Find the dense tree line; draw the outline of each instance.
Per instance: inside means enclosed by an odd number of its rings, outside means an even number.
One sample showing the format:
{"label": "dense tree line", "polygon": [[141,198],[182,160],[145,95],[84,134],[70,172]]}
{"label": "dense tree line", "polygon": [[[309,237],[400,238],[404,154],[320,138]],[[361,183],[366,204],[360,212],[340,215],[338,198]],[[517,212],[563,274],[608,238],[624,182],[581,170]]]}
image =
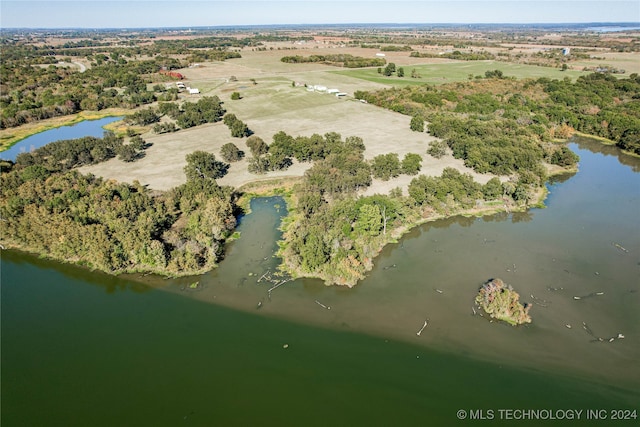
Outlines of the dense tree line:
{"label": "dense tree line", "polygon": [[235,195],[231,188],[218,186],[213,177],[220,174],[198,174],[190,171],[211,165],[199,155],[188,158],[187,171],[189,178],[185,184],[161,195],[155,195],[135,181],[132,185],[81,174],[74,170],[68,171],[50,170],[47,163],[26,166],[20,162],[0,176],[0,230],[5,245],[15,246],[61,260],[77,263],[108,272],[145,271],[168,275],[196,274],[207,270],[214,266],[222,254],[223,244],[235,226]]}
{"label": "dense tree line", "polygon": [[444,58],[456,60],[474,61],[487,60],[493,60],[497,57],[495,55],[489,52],[483,51],[478,51],[464,52],[456,50],[452,52],[437,53],[439,54],[418,52],[416,51],[411,52],[410,57],[423,58]]}
{"label": "dense tree line", "polygon": [[379,67],[386,64],[386,60],[383,58],[368,58],[355,56],[348,54],[335,54],[333,55],[318,55],[302,56],[298,55],[281,57],[281,61],[287,63],[320,63],[349,68],[372,67]]}
{"label": "dense tree line", "polygon": [[[422,117],[430,122],[429,131],[439,133],[443,121],[458,130],[460,138],[475,136],[484,140],[484,134],[472,133],[465,136],[464,123],[468,127],[481,127],[491,134],[491,126],[481,124],[488,121],[505,133],[514,144],[520,144],[516,140],[521,136],[533,143],[533,138],[545,153],[545,160],[553,157],[552,151],[562,149],[547,142],[558,136],[558,129],[565,127],[613,140],[620,148],[640,154],[640,75],[632,74],[627,79],[618,79],[610,75],[599,73],[579,77],[574,83],[570,79],[552,80],[547,78],[519,81],[507,78],[498,70],[492,70],[480,81],[453,84],[436,87],[425,85],[411,87],[387,89],[376,92],[356,92],[355,97],[404,114]],[[479,164],[480,169],[491,170],[497,167],[474,162]],[[529,162],[530,153],[524,153],[526,159],[518,159],[515,163]],[[490,144],[504,144],[493,140]],[[508,169],[515,170],[514,162]],[[452,140],[451,145],[461,145]],[[496,84],[498,78],[501,84]]]}
{"label": "dense tree line", "polygon": [[[161,114],[165,114],[175,121],[178,126],[183,129],[201,125],[207,123],[214,123],[220,121],[224,117],[225,111],[220,100],[216,95],[209,97],[203,97],[196,102],[184,102],[179,106],[174,103],[161,103],[158,109]],[[176,129],[169,124],[162,124],[153,130],[160,133]]]}

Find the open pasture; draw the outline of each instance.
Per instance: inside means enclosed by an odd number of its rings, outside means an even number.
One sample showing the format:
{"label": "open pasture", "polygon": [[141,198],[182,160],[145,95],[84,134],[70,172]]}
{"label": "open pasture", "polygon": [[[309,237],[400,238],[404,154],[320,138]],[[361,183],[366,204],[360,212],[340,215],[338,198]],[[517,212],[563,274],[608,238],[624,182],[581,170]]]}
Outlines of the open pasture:
{"label": "open pasture", "polygon": [[[455,61],[434,63],[418,65],[405,65],[397,62],[395,66],[404,68],[405,76],[400,78],[395,75],[387,77],[377,72],[377,68],[368,68],[333,71],[334,73],[365,80],[385,85],[402,86],[428,84],[436,85],[467,80],[476,76],[484,76],[486,71],[501,70],[505,76],[519,79],[528,78],[538,78],[545,77],[553,79],[561,79],[568,77],[574,80],[578,77],[587,73],[575,70],[562,71],[556,68],[510,63],[491,60],[487,61]],[[421,77],[419,78],[411,78],[413,68]]]}

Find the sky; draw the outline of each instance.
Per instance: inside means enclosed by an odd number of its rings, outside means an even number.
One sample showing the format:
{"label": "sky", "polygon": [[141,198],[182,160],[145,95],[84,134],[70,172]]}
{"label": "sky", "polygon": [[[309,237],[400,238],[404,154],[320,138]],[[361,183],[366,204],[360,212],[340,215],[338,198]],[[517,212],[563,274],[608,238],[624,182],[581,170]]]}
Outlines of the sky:
{"label": "sky", "polygon": [[0,28],[126,28],[296,24],[387,23],[551,23],[640,22],[640,0],[600,0],[596,1],[574,0],[506,0],[498,1],[476,0],[421,0],[415,1],[363,0],[291,0],[287,1],[257,0],[212,1],[116,0],[107,1],[101,0],[67,1],[0,0]]}

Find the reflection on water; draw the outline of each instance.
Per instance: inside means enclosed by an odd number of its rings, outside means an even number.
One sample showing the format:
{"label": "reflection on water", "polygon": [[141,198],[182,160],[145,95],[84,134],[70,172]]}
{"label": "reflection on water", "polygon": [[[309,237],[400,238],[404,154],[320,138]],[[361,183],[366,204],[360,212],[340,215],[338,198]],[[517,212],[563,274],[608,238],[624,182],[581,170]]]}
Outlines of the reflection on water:
{"label": "reflection on water", "polygon": [[0,159],[15,161],[16,157],[20,154],[26,152],[30,152],[45,145],[55,141],[80,138],[87,136],[102,137],[105,131],[104,126],[108,124],[122,119],[122,117],[106,117],[101,119],[83,121],[73,125],[63,126],[38,133],[30,136],[18,142],[7,150],[0,152]]}

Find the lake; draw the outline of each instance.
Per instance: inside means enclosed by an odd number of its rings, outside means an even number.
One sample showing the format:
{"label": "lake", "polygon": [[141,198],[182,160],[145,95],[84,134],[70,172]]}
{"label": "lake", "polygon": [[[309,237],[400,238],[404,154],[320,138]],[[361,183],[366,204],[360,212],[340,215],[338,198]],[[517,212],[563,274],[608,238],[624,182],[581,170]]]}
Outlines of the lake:
{"label": "lake", "polygon": [[[637,421],[612,421],[613,409],[640,409],[640,319],[639,308],[640,268],[640,161],[592,141],[582,140],[570,145],[582,157],[578,174],[551,182],[547,208],[480,218],[455,218],[426,224],[411,231],[398,244],[385,247],[368,277],[353,289],[326,287],[317,280],[295,280],[270,291],[274,284],[259,279],[277,266],[277,227],[286,211],[282,198],[254,199],[251,214],[240,219],[241,238],[231,244],[219,268],[199,278],[201,290],[187,288],[193,279],[164,280],[147,276],[113,277],[11,251],[2,253],[2,425],[100,426],[127,425],[176,426],[325,425],[471,425],[482,416],[494,425],[636,425]],[[532,302],[532,324],[520,328],[491,322],[472,313],[472,302],[479,286],[490,277],[500,277],[520,293],[524,302]],[[509,418],[509,410],[548,410],[546,421]],[[603,409],[606,420],[587,419],[585,409]],[[427,317],[430,323],[420,336],[416,335]]]}
{"label": "lake", "polygon": [[105,130],[103,127],[108,124],[122,119],[122,117],[107,117],[97,120],[86,120],[73,125],[60,127],[52,129],[32,135],[18,142],[7,150],[0,152],[0,159],[14,161],[20,153],[32,151],[49,143],[55,141],[73,139],[89,136],[98,137],[102,137]]}

